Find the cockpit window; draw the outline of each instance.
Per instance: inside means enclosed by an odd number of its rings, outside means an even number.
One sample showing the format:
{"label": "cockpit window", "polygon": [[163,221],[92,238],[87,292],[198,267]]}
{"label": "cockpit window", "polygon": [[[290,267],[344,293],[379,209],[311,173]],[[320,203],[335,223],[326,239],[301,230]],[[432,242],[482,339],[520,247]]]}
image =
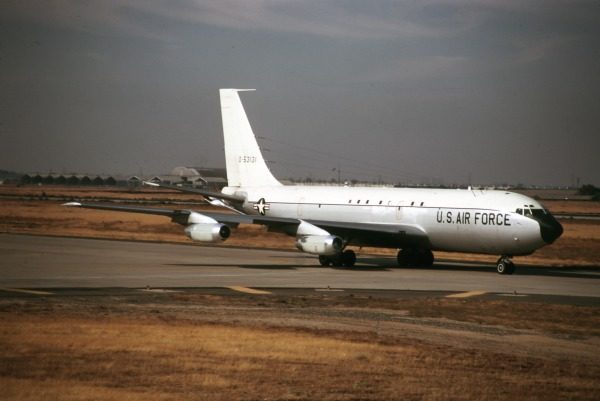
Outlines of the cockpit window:
{"label": "cockpit window", "polygon": [[528,217],[541,218],[545,217],[548,213],[548,211],[544,209],[540,208],[533,208],[525,207],[524,209],[520,208],[516,209],[516,213],[523,215]]}
{"label": "cockpit window", "polygon": [[533,216],[534,217],[539,218],[543,218],[547,215],[547,211],[544,209],[531,209]]}

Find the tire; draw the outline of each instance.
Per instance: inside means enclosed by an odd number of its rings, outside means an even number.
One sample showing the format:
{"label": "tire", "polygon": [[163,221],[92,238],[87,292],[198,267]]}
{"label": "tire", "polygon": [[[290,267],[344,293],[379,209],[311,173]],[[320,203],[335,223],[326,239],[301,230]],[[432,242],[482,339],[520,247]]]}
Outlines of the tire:
{"label": "tire", "polygon": [[409,267],[409,266],[414,264],[415,262],[415,254],[413,249],[407,248],[399,251],[397,257],[398,266],[401,267]]}
{"label": "tire", "polygon": [[331,260],[331,265],[334,267],[340,267],[344,266],[341,255],[335,255]]}
{"label": "tire", "polygon": [[399,251],[397,258],[399,267],[429,267],[433,266],[434,260],[434,256],[431,250],[427,250],[406,248]]}
{"label": "tire", "polygon": [[356,259],[356,255],[354,251],[350,250],[345,250],[341,255],[341,260],[343,265],[347,267],[352,267],[355,265]]}
{"label": "tire", "polygon": [[515,270],[515,266],[513,262],[509,259],[505,257],[501,257],[497,262],[497,266],[496,266],[498,275],[499,274],[508,275],[513,274]]}
{"label": "tire", "polygon": [[511,262],[513,261],[509,262],[507,268],[508,268],[508,272],[505,274],[513,274],[515,271],[515,266],[513,262]]}
{"label": "tire", "polygon": [[324,267],[328,267],[331,265],[331,261],[327,256],[323,255],[319,255],[318,258],[320,265]]}
{"label": "tire", "polygon": [[497,263],[497,273],[500,274],[507,274],[507,266],[505,261],[502,260]]}
{"label": "tire", "polygon": [[422,254],[419,255],[419,265],[423,267],[429,267],[433,266],[434,261],[434,257],[433,253],[429,250],[425,250]]}

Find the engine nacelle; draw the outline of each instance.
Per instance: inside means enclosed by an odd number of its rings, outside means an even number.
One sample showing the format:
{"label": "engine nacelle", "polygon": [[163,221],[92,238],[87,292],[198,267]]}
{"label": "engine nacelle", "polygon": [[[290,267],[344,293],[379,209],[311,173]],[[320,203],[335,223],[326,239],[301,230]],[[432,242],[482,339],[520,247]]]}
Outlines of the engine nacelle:
{"label": "engine nacelle", "polygon": [[191,240],[202,242],[214,242],[223,241],[229,237],[231,233],[230,228],[226,225],[219,223],[198,223],[196,224],[191,224],[184,229],[186,234]]}
{"label": "engine nacelle", "polygon": [[301,236],[296,239],[296,247],[304,252],[321,255],[333,255],[341,252],[343,245],[342,239],[336,236],[328,235],[324,236],[318,235],[310,235],[306,236]]}

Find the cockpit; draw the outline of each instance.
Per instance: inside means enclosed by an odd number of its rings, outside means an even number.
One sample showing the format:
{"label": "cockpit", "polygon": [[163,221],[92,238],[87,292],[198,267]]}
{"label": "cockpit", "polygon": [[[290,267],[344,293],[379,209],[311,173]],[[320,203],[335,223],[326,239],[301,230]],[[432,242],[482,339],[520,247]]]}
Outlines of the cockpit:
{"label": "cockpit", "polygon": [[545,242],[551,243],[559,237],[563,233],[563,229],[559,222],[551,215],[549,211],[543,208],[535,206],[531,204],[527,204],[522,207],[515,210],[516,213],[534,219],[540,224],[541,234]]}
{"label": "cockpit", "polygon": [[537,208],[533,205],[525,205],[521,208],[517,208],[515,212],[524,216],[529,217],[539,218],[540,220],[551,214],[545,209],[541,208]]}

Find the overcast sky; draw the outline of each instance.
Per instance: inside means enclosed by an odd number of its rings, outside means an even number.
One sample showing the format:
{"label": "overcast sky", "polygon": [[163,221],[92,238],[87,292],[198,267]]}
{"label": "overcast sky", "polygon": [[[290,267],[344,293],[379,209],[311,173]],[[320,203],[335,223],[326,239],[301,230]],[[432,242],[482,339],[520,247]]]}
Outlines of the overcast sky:
{"label": "overcast sky", "polygon": [[165,173],[180,165],[225,166],[218,91],[222,87],[254,88],[258,91],[241,94],[248,116],[276,176],[326,178],[338,177],[333,168],[341,167],[342,177],[395,182],[552,184],[570,185],[579,177],[582,183],[600,184],[600,1],[446,0],[382,1],[217,0],[213,1],[110,0],[2,0],[0,4],[0,169],[66,173]]}

